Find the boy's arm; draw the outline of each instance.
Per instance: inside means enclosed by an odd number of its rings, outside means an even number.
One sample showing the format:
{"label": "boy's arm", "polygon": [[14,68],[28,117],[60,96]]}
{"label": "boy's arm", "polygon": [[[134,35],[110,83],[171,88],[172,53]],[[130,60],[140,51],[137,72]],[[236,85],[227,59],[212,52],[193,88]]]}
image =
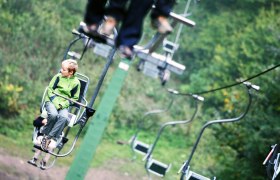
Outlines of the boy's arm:
{"label": "boy's arm", "polygon": [[54,76],[50,82],[48,88],[47,94],[51,101],[55,98],[56,95],[52,92],[57,87],[55,87],[57,84],[59,80],[59,74],[58,74]]}

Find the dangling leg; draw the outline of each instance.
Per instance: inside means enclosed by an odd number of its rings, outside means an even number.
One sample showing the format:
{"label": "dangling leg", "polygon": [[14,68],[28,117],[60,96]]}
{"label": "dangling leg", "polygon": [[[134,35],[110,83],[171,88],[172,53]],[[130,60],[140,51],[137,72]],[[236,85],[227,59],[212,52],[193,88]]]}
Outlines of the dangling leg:
{"label": "dangling leg", "polygon": [[33,158],[27,161],[28,163],[32,165],[37,167],[37,162],[38,158],[42,151],[37,149],[36,148]]}
{"label": "dangling leg", "polygon": [[167,18],[169,17],[169,13],[170,13],[175,3],[175,0],[158,0],[157,2],[156,0],[155,8],[152,9],[151,16],[152,23],[151,23],[153,28],[157,29],[158,32],[162,34],[164,34],[172,32],[173,29],[169,23]]}
{"label": "dangling leg", "polygon": [[[38,149],[35,149],[35,152],[33,158],[31,160],[27,161],[28,163],[33,165],[37,167],[37,162],[38,158],[42,151]],[[42,136],[38,136],[34,144],[36,145],[40,145],[43,137]]]}
{"label": "dangling leg", "polygon": [[88,0],[86,7],[84,18],[84,22],[86,23],[86,26],[82,26],[81,29],[84,32],[90,34],[94,34],[97,30],[97,28],[100,22],[103,20],[105,12],[105,6],[107,2],[107,0]]}
{"label": "dangling leg", "polygon": [[132,57],[133,51],[133,46],[137,44],[140,41],[142,34],[143,23],[144,19],[151,8],[153,3],[153,0],[144,0],[146,1],[140,0],[132,0],[129,5],[126,15],[123,19],[123,22],[119,31],[118,37],[117,40],[117,46],[118,46],[122,56],[123,57],[130,59]]}
{"label": "dangling leg", "polygon": [[[46,166],[51,156],[51,155],[50,153],[46,153],[44,157],[41,161],[40,164],[40,168],[43,170],[47,169],[46,168]],[[56,140],[55,142],[52,138],[51,141],[48,147],[48,151],[51,152],[53,152],[54,148],[55,150],[56,144]]]}

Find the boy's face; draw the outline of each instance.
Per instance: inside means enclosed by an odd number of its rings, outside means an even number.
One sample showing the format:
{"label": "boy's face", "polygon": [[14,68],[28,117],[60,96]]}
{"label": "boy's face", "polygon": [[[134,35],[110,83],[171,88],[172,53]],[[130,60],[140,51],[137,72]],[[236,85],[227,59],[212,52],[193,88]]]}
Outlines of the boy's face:
{"label": "boy's face", "polygon": [[67,63],[62,63],[61,73],[63,77],[69,77],[73,75],[73,72],[69,72],[68,67],[69,64]]}

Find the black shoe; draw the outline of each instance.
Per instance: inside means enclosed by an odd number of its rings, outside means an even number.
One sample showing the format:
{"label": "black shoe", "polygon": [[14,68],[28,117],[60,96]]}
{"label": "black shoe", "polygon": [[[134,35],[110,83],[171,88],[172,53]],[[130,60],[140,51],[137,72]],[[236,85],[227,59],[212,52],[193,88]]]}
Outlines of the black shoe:
{"label": "black shoe", "polygon": [[40,169],[45,170],[46,170],[46,162],[42,160],[40,163]]}
{"label": "black shoe", "polygon": [[27,161],[28,163],[36,167],[38,167],[36,163],[38,159],[36,158],[32,158],[32,159]]}
{"label": "black shoe", "polygon": [[88,25],[83,22],[81,22],[79,27],[78,30],[81,34],[82,33],[91,38],[95,40],[94,41],[102,43],[106,43],[106,40],[107,36],[103,35],[98,33],[97,28],[98,30],[98,25]]}

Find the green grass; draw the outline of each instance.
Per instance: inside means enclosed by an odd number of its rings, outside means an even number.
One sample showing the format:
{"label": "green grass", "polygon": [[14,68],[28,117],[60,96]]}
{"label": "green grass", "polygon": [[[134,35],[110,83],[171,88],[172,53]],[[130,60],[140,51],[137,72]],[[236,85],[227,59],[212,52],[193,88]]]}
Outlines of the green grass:
{"label": "green grass", "polygon": [[[144,166],[145,162],[142,161],[143,156],[139,154],[136,154],[136,158],[137,159],[133,160],[133,154],[129,144],[125,144],[121,145],[116,142],[121,141],[127,143],[134,131],[126,129],[119,129],[118,131],[111,134],[105,133],[101,142],[97,149],[91,164],[91,168],[106,168],[111,170],[118,171],[124,173],[132,174],[136,175],[140,177],[145,175],[145,171]],[[20,137],[15,139],[2,135],[0,135],[1,147],[9,154],[13,156],[18,156],[22,158],[28,159],[33,156],[32,147],[31,136],[32,130],[29,132],[22,133]],[[162,139],[162,143],[158,143],[159,147],[155,151],[155,158],[161,161],[166,163],[173,162],[174,164],[165,179],[174,179],[174,175],[179,168],[181,164],[182,160],[186,158],[184,155],[185,149],[174,148]],[[62,158],[58,158],[56,166],[70,166],[77,152],[82,139],[79,139],[73,152],[69,156]],[[155,136],[150,136],[144,133],[143,135],[142,133],[143,141],[153,142]],[[69,137],[70,141],[74,136],[72,132]],[[69,144],[63,148],[67,149],[70,144]],[[112,166],[108,166],[108,164],[112,164]]]}

